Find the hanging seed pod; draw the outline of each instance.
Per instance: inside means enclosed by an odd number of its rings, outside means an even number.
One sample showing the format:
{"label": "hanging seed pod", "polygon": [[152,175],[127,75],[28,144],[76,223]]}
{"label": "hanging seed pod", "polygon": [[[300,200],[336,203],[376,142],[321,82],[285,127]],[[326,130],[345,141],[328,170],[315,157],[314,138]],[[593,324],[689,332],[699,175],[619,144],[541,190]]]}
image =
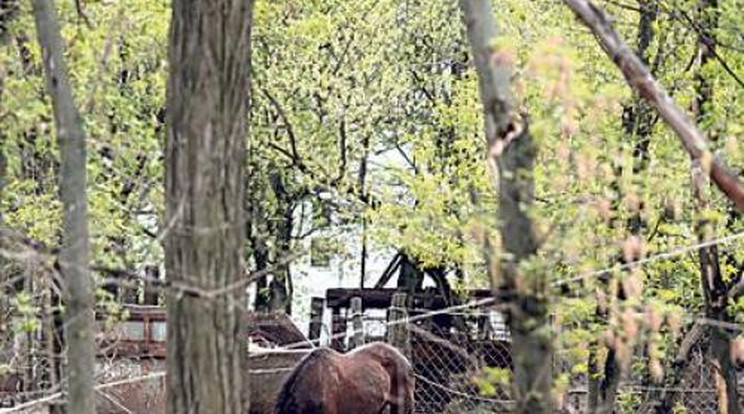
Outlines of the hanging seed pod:
{"label": "hanging seed pod", "polygon": [[641,257],[642,247],[642,242],[640,237],[634,235],[627,238],[624,242],[622,247],[623,249],[623,253],[626,264],[634,261]]}
{"label": "hanging seed pod", "polygon": [[625,196],[623,201],[627,209],[631,212],[635,212],[639,211],[641,204],[641,200],[637,193],[633,192],[628,192]]}
{"label": "hanging seed pod", "polygon": [[662,316],[654,307],[649,305],[645,307],[644,317],[646,325],[651,333],[657,333],[660,331],[663,320]]}
{"label": "hanging seed pod", "polygon": [[637,320],[637,315],[632,309],[628,308],[622,313],[621,318],[623,329],[623,333],[625,337],[632,341],[636,338],[639,332],[639,328]]}
{"label": "hanging seed pod", "polygon": [[596,207],[598,211],[600,216],[605,222],[609,222],[612,218],[612,205],[610,200],[606,199],[601,199],[596,202]]}
{"label": "hanging seed pod", "polygon": [[597,289],[596,292],[596,302],[597,310],[601,313],[606,313],[608,309],[608,299],[606,293],[601,289]]}
{"label": "hanging seed pod", "polygon": [[602,333],[601,338],[602,342],[606,348],[611,349],[615,349],[616,343],[616,339],[617,339],[615,334],[611,329],[607,329]]}
{"label": "hanging seed pod", "polygon": [[617,339],[615,347],[616,356],[624,370],[627,370],[630,365],[632,355],[631,354],[632,346],[624,341]]}
{"label": "hanging seed pod", "polygon": [[623,280],[623,288],[627,297],[632,298],[640,298],[642,294],[643,284],[643,275],[640,269],[634,268]]}
{"label": "hanging seed pod", "polygon": [[678,336],[681,330],[682,326],[682,319],[681,315],[676,312],[669,311],[666,316],[667,325],[669,329],[673,336]]}
{"label": "hanging seed pod", "polygon": [[650,357],[648,365],[649,373],[652,379],[656,383],[663,381],[664,371],[661,363],[657,357]]}

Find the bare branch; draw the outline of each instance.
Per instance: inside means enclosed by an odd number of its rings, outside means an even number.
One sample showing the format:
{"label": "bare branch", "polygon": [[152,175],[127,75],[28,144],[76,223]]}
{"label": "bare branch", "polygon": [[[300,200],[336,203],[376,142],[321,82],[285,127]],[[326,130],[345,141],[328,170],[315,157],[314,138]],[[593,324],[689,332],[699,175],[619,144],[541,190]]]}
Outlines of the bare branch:
{"label": "bare branch", "polygon": [[263,94],[266,96],[278,112],[279,115],[284,123],[290,142],[291,152],[292,157],[297,164],[302,164],[302,160],[298,152],[296,141],[297,142],[292,125],[289,120],[286,112],[283,107],[270,93],[267,89],[262,89]]}
{"label": "bare branch", "polygon": [[81,19],[89,29],[95,28],[94,27],[89,17],[85,11],[83,7],[82,2],[81,0],[75,0],[75,3],[76,9],[79,19]]}
{"label": "bare branch", "polygon": [[339,125],[339,141],[338,145],[339,147],[340,163],[337,176],[332,180],[330,184],[334,186],[338,185],[343,179],[346,174],[347,166],[348,162],[347,157],[347,134],[345,117],[346,116],[342,115]]}

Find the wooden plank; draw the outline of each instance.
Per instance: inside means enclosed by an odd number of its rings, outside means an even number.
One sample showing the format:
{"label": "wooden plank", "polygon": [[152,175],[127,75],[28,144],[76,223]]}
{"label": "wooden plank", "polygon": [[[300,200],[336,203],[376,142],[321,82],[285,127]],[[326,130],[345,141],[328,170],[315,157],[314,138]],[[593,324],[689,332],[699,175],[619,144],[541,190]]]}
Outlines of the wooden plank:
{"label": "wooden plank", "polygon": [[[326,298],[327,306],[331,308],[350,308],[351,297],[358,297],[362,298],[362,306],[366,309],[387,309],[391,305],[393,295],[398,291],[394,288],[372,289],[346,288],[333,288],[326,291]],[[411,300],[411,307],[416,308],[423,307],[426,302],[429,307],[435,309],[445,307],[447,304],[445,298],[435,290],[429,290],[424,292],[413,294]],[[468,291],[466,297],[473,299],[482,299],[492,297],[492,292],[488,289],[476,289]]]}
{"label": "wooden plank", "polygon": [[362,299],[359,297],[353,297],[351,300],[351,316],[353,333],[350,344],[350,349],[352,349],[364,345],[365,341],[364,339],[363,318],[364,317],[363,312]]}

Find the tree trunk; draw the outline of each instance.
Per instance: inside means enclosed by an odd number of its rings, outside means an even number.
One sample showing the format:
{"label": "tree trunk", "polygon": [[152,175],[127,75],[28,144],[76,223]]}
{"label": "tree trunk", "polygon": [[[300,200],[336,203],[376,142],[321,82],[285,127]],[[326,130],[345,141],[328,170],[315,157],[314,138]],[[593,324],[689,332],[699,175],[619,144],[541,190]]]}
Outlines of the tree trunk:
{"label": "tree trunk", "polygon": [[291,268],[288,259],[290,254],[293,222],[292,210],[288,203],[286,209],[277,227],[278,234],[276,235],[275,266],[274,277],[270,285],[270,308],[272,311],[281,312],[291,315],[292,311],[292,285]]}
{"label": "tree trunk", "polygon": [[411,295],[415,294],[423,289],[424,276],[416,259],[405,253],[401,253],[401,260],[399,268],[399,275],[397,283],[397,287],[398,291]]}
{"label": "tree trunk", "polygon": [[[366,133],[362,139],[362,146],[363,150],[358,175],[358,184],[360,196],[364,201],[368,201],[366,185],[368,162],[370,147],[370,135]],[[367,247],[368,242],[367,217],[363,212],[361,215],[361,234],[360,271],[360,288],[364,289],[367,272],[367,258],[368,254]]]}
{"label": "tree trunk", "polygon": [[[291,246],[294,216],[293,215],[293,198],[285,186],[285,180],[281,172],[277,170],[270,175],[270,184],[277,201],[277,209],[279,213],[279,218],[273,228],[275,234],[274,253],[274,265],[273,278],[269,285],[269,310],[275,312],[283,312],[291,315],[292,290],[291,269],[288,262]],[[273,169],[279,168],[272,165]]]}
{"label": "tree trunk", "polygon": [[[735,368],[731,361],[730,346],[730,333],[722,327],[712,326],[710,330],[710,344],[709,349],[716,390],[718,413],[723,414],[738,414],[740,411],[738,403],[737,377]],[[699,249],[702,282],[706,300],[706,316],[711,319],[723,321],[729,321],[726,309],[727,301],[726,289],[721,276],[718,260],[718,254],[716,246]],[[707,240],[701,237],[700,242]]]}
{"label": "tree trunk", "polygon": [[[253,254],[255,269],[258,272],[265,271],[268,267],[268,254],[265,241],[258,238],[266,237],[263,235],[259,235],[255,236],[252,236]],[[256,295],[254,301],[254,310],[261,312],[265,312],[269,311],[269,305],[270,293],[268,290],[267,276],[263,275],[256,280]]]}
{"label": "tree trunk", "polygon": [[[5,154],[4,147],[0,145],[0,201],[2,198],[3,192],[6,180],[7,159]],[[2,102],[3,97],[2,97],[4,89],[4,73],[0,70],[0,102]],[[4,132],[0,132],[0,140],[4,143],[7,137]],[[4,212],[0,211],[0,226],[3,222],[3,213]],[[0,244],[2,241],[0,238]]]}
{"label": "tree trunk", "polygon": [[[699,0],[699,23],[701,28],[698,39],[698,52],[695,79],[695,96],[693,107],[696,122],[699,126],[706,121],[709,106],[713,99],[713,87],[704,74],[703,68],[713,56],[715,45],[715,29],[717,25],[717,0]],[[736,371],[731,361],[730,352],[730,334],[723,328],[714,325],[710,329],[710,345],[709,349],[713,371],[719,414],[739,414]],[[713,245],[699,249],[699,259],[701,274],[701,281],[705,302],[706,316],[711,319],[725,321],[730,320],[727,314],[728,296],[728,288],[721,271],[717,246]],[[704,191],[705,180],[702,175],[701,166],[695,163],[693,174],[693,187],[699,210],[704,211],[708,206]],[[699,219],[696,226],[699,241],[704,242],[714,237],[711,224],[703,219]]]}
{"label": "tree trunk", "polygon": [[[690,362],[690,355],[693,347],[701,342],[704,332],[707,328],[698,323],[695,323],[681,341],[675,355],[667,371],[664,382],[661,387],[657,387],[649,393],[647,400],[656,404],[653,412],[657,414],[672,414],[680,393],[677,391],[684,378],[684,373]],[[704,343],[700,348],[707,349],[707,347]]]}
{"label": "tree trunk", "polygon": [[[265,187],[262,182],[259,164],[255,160],[255,149],[251,147],[248,150],[248,165],[249,171],[246,178],[245,210],[249,216],[247,235],[250,245],[255,272],[265,272],[269,265],[269,253],[267,243],[269,233],[265,210],[262,202],[266,196]],[[254,302],[254,310],[261,312],[269,311],[269,295],[267,276],[264,274],[256,279],[256,288]]]}
{"label": "tree trunk", "polygon": [[[167,414],[204,413],[241,414],[247,412],[249,403],[243,375],[247,358],[240,309],[245,299],[244,290],[230,288],[243,279],[242,250],[245,233],[243,206],[245,150],[250,79],[250,39],[253,1],[223,0],[201,1],[174,0],[170,32],[169,56],[170,70],[167,88],[166,189],[166,222],[173,224],[165,240],[167,280],[175,288],[168,291]],[[179,285],[190,289],[176,290]]]}
{"label": "tree trunk", "polygon": [[[695,75],[695,98],[693,102],[693,108],[696,124],[701,125],[706,122],[713,99],[713,86],[704,73],[704,66],[714,57],[718,7],[717,0],[699,0],[699,23],[697,69]],[[719,413],[724,414],[739,414],[736,370],[731,362],[730,347],[730,334],[726,329],[713,325],[710,329],[710,351]],[[706,316],[712,320],[729,321],[727,309],[728,301],[728,287],[721,272],[717,245],[699,249],[699,259],[701,274],[701,280],[705,303]],[[702,173],[702,168],[697,161],[693,167],[693,189],[701,212],[708,208],[707,198],[704,194],[704,185],[707,184]],[[699,219],[696,226],[699,242],[706,242],[714,237],[712,226],[707,220]]]}
{"label": "tree trunk", "polygon": [[[588,380],[587,413],[609,413],[613,412],[616,397],[622,375],[622,365],[616,350],[611,348],[607,350],[603,369],[600,376],[597,351],[601,344],[596,340],[591,346],[588,364]],[[605,323],[609,320],[610,303],[601,303],[598,297],[595,312],[595,321]],[[601,277],[602,286],[597,288],[605,291],[605,301],[621,299],[618,297],[611,297],[610,279],[612,276],[608,274]]]}
{"label": "tree trunk", "polygon": [[496,31],[490,0],[461,0],[460,2],[478,76],[480,93],[484,114],[488,161],[498,172],[499,212],[500,230],[504,252],[501,256],[500,272],[503,278],[497,285],[506,295],[507,316],[512,335],[512,355],[514,363],[514,382],[517,413],[552,413],[552,352],[545,275],[535,268],[531,275],[520,271],[520,264],[534,257],[539,247],[528,211],[534,200],[534,162],[537,150],[528,129],[528,122],[517,115],[510,84],[512,72],[509,57],[491,47]]}
{"label": "tree trunk", "polygon": [[[590,381],[587,413],[609,413],[613,412],[620,383],[624,378],[623,365],[618,359],[619,355],[612,349],[608,350],[602,375],[599,375],[599,368],[596,363],[596,348],[600,343],[595,340],[590,355],[589,372]],[[649,147],[654,121],[652,108],[637,93],[630,102],[623,107],[622,124],[625,134],[633,139],[633,174],[634,178],[644,173],[649,161]],[[658,6],[654,0],[638,0],[639,12],[637,43],[637,55],[644,64],[649,60],[649,49],[655,33],[653,28],[658,12]],[[642,218],[641,211],[643,201],[624,225],[631,236],[639,236],[646,225]],[[616,168],[615,182],[613,184],[617,198],[614,204],[616,210],[620,208],[624,195],[620,183],[623,172],[621,168]],[[598,322],[607,323],[609,316],[607,306],[601,306],[598,302],[595,314]],[[621,251],[618,255],[621,264],[639,259],[641,257],[625,257]],[[605,297],[610,296],[607,280],[604,280]],[[621,297],[610,299],[621,301]]]}
{"label": "tree trunk", "polygon": [[38,39],[42,50],[47,92],[51,98],[61,158],[59,185],[60,196],[63,206],[63,242],[59,263],[65,283],[64,289],[66,302],[66,340],[68,347],[68,376],[69,412],[84,414],[96,413],[94,389],[95,379],[94,305],[95,301],[93,281],[88,272],[88,233],[86,187],[86,152],[83,122],[75,105],[67,75],[60,29],[53,0],[33,0],[33,7]]}
{"label": "tree trunk", "polygon": [[[709,329],[710,335],[710,361],[712,365],[718,405],[718,413],[725,414],[739,414],[736,370],[731,361],[730,346],[730,333],[724,328],[712,325]],[[716,321],[730,322],[727,312],[728,296],[728,289],[722,275],[720,267],[717,246],[713,245],[699,249],[699,259],[701,274],[701,283],[704,295],[706,317]],[[710,240],[711,233],[710,224],[705,220],[699,219],[696,227],[699,242],[705,242]],[[703,172],[698,171],[693,173],[695,191],[701,210],[706,207],[705,199],[701,196]],[[700,169],[699,165],[696,169]]]}
{"label": "tree trunk", "polygon": [[[11,302],[13,296],[12,291],[12,287],[7,285],[10,282],[8,262],[4,254],[0,254],[0,282],[3,286],[0,290],[0,359],[7,360],[6,350],[11,349],[10,345],[12,342],[12,331],[9,329]],[[0,200],[3,200],[3,191],[5,186],[7,170],[7,161],[4,145],[0,145]],[[3,102],[5,72],[0,69],[0,102]],[[0,142],[7,142],[7,134],[4,129],[0,129]],[[0,251],[6,250],[7,248],[4,236],[0,238]],[[0,209],[0,227],[4,228],[4,217],[2,209]],[[0,26],[0,44],[2,44],[2,34],[3,26]],[[0,8],[0,14],[7,13],[6,9]]]}
{"label": "tree trunk", "polygon": [[693,110],[696,122],[700,127],[706,122],[709,111],[707,107],[713,103],[713,84],[708,80],[703,71],[704,66],[711,60],[715,58],[715,48],[716,36],[715,31],[718,25],[717,13],[719,13],[717,0],[698,0],[698,20],[697,24],[699,28],[698,33],[697,68],[694,76],[695,84],[695,96],[693,102]]}

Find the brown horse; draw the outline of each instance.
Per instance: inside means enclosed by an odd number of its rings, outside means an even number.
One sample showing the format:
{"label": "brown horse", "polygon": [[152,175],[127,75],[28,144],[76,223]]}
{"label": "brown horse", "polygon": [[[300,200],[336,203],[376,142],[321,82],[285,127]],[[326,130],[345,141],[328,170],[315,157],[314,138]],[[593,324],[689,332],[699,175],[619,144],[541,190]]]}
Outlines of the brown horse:
{"label": "brown horse", "polygon": [[386,407],[391,407],[390,414],[403,414],[413,409],[414,377],[412,366],[403,354],[394,347],[381,342],[373,342],[343,355],[327,347],[314,350],[301,360],[287,378],[277,399],[274,414],[381,414]]}

